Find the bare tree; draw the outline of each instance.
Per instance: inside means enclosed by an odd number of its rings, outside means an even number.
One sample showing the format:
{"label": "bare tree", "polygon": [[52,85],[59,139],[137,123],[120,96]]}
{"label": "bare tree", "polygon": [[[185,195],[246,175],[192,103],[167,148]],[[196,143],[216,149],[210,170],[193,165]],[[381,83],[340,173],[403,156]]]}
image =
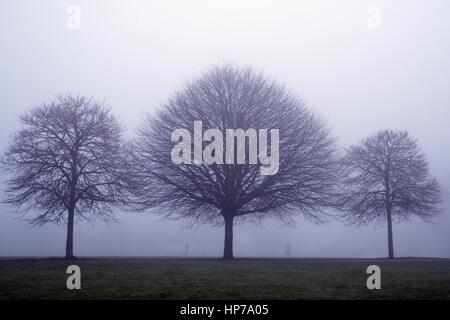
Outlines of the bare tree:
{"label": "bare tree", "polygon": [[[285,88],[249,68],[239,68],[230,64],[213,68],[194,81],[186,84],[180,92],[175,93],[155,116],[148,116],[131,148],[133,176],[132,190],[136,207],[142,209],[159,206],[168,217],[179,218],[191,218],[193,223],[204,222],[216,225],[225,225],[224,258],[233,258],[233,225],[236,220],[258,221],[264,217],[271,216],[290,222],[295,214],[300,214],[315,222],[322,222],[327,208],[334,205],[335,183],[338,175],[335,146],[327,125],[298,99],[287,92]],[[234,158],[238,157],[236,150],[244,145],[247,153],[244,161],[239,164],[229,164],[217,149],[210,153],[217,158],[213,164],[176,164],[171,159],[174,143],[170,135],[177,129],[183,129],[194,135],[193,123],[198,120],[202,121],[203,129],[214,128],[223,133],[223,141],[217,141],[224,146],[227,129],[242,129],[244,138],[233,140]],[[261,175],[262,164],[249,162],[251,143],[247,130],[252,128],[259,129],[279,129],[279,149],[271,147],[270,152],[279,151],[279,168],[275,174]],[[188,156],[194,156],[197,147],[194,142]],[[208,146],[204,139],[201,147]]]}
{"label": "bare tree", "polygon": [[371,222],[387,222],[388,232],[388,242],[389,258],[394,258],[392,220],[406,220],[414,216],[419,217],[426,221],[439,211],[437,207],[441,199],[441,194],[438,182],[430,176],[425,154],[420,150],[416,141],[409,136],[407,132],[403,131],[384,130],[362,141],[359,145],[350,147],[343,161],[346,172],[344,182],[346,186],[344,208],[347,212],[346,216],[350,222],[357,224],[367,224]]}
{"label": "bare tree", "polygon": [[67,223],[66,259],[73,259],[73,227],[75,218],[86,219],[97,217],[108,220],[112,218],[110,205],[117,203],[122,201],[120,176],[123,168],[122,139],[122,128],[116,119],[105,106],[90,99],[68,95],[58,97],[55,102],[38,106],[19,117],[24,127],[13,136],[2,161],[3,167],[10,175],[7,185],[7,203],[14,205],[24,213],[31,211],[38,214],[29,221],[36,226],[48,223]]}

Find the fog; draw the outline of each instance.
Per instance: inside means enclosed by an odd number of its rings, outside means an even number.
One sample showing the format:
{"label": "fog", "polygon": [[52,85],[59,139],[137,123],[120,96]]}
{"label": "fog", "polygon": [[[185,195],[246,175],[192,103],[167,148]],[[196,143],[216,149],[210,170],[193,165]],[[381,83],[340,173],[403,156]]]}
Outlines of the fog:
{"label": "fog", "polygon": [[[328,119],[342,149],[381,129],[388,128],[408,130],[427,154],[432,174],[442,183],[445,199],[443,212],[429,224],[416,220],[394,225],[394,243],[396,256],[419,256],[450,257],[450,219],[448,202],[450,191],[450,26],[448,1],[403,0],[283,1],[219,1],[215,0],[195,1],[31,1],[4,0],[0,4],[0,150],[4,150],[9,138],[19,126],[18,115],[38,104],[52,101],[57,93],[84,94],[106,102],[127,128],[127,137],[132,137],[144,114],[158,108],[173,91],[214,64],[228,62],[255,67],[267,76],[283,83],[295,94],[302,97],[313,110]],[[116,212],[117,223],[79,222],[75,225],[74,249],[77,256],[222,256],[223,229],[205,225],[187,228],[189,220],[164,221],[155,209],[144,213]],[[234,256],[286,256],[290,245],[290,256],[319,257],[379,257],[387,255],[387,231],[385,226],[354,227],[332,219],[324,225],[315,225],[299,217],[291,227],[275,220],[263,220],[260,225],[238,224],[235,228]],[[48,225],[34,228],[20,219],[13,208],[0,204],[0,256],[63,256],[65,247],[66,226]],[[71,4],[80,10],[80,28],[70,29]]]}

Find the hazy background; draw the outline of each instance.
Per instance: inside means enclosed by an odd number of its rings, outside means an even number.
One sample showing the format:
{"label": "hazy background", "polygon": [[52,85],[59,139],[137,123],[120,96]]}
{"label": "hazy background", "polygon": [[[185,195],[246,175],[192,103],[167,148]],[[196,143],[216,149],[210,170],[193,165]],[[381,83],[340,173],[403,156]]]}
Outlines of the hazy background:
{"label": "hazy background", "polygon": [[[450,180],[450,1],[377,0],[327,1],[219,1],[215,0],[195,1],[37,1],[1,0],[0,8],[0,150],[4,150],[9,137],[18,127],[17,115],[39,103],[52,100],[55,94],[68,92],[90,95],[107,102],[128,128],[127,136],[131,136],[143,115],[163,103],[171,92],[215,63],[230,62],[249,64],[284,83],[295,93],[303,97],[310,106],[329,120],[339,138],[339,144],[345,147],[380,129],[387,128],[407,129],[417,139],[428,156],[433,174],[441,181],[448,200]],[[154,213],[117,213],[118,223],[77,223],[75,227],[75,255],[176,255],[221,256],[223,244],[223,229],[206,226],[185,229],[187,221],[163,221]],[[351,227],[335,221],[317,227],[299,218],[295,227],[290,227],[274,220],[264,220],[260,226],[242,225],[235,226],[235,256],[285,256],[289,242],[291,256],[376,257],[387,255],[387,232],[385,226]],[[0,204],[0,256],[52,256],[64,254],[66,226],[33,228],[18,219],[13,209]],[[450,217],[447,200],[445,211],[429,225],[419,221],[394,225],[395,254],[399,256],[429,256],[450,257]],[[81,10],[81,29],[71,30],[67,26],[69,5],[77,5]],[[371,23],[374,11],[380,10],[381,25]]]}

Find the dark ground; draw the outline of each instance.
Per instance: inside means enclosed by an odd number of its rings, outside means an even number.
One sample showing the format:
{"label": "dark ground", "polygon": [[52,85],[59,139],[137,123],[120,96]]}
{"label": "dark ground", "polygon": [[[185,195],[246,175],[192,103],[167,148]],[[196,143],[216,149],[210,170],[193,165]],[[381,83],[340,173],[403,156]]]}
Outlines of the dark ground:
{"label": "dark ground", "polygon": [[[224,261],[220,259],[188,258],[83,258],[70,263],[61,259],[8,259],[0,259],[0,299],[450,299],[450,259],[434,259],[404,258],[391,261],[380,259],[238,259],[232,261]],[[81,290],[69,291],[66,287],[66,267],[72,263],[81,267]],[[371,263],[381,266],[381,290],[368,290],[366,286],[367,275],[366,270]]]}

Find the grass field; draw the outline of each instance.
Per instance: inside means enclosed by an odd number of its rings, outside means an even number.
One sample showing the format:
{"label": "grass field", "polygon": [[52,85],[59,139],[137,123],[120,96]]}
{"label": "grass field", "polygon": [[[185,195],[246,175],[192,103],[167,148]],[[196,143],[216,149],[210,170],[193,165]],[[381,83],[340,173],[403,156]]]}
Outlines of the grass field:
{"label": "grass field", "polygon": [[[0,259],[0,299],[450,299],[450,260],[442,259],[398,259],[391,261],[380,259],[237,259],[233,261],[223,261],[219,259],[181,258],[88,258],[74,261],[81,269],[81,281],[82,289],[70,291],[66,288],[66,268],[71,263],[58,259]],[[372,264],[381,266],[381,290],[367,290],[366,285],[366,267]]]}

